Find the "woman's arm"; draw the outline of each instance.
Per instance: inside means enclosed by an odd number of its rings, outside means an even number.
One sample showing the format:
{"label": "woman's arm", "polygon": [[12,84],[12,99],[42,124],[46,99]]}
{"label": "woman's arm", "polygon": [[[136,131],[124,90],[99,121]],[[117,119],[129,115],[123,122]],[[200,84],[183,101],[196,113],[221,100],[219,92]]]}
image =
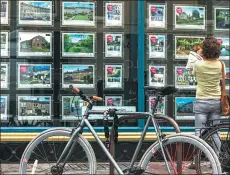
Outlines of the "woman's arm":
{"label": "woman's arm", "polygon": [[193,74],[196,78],[196,62],[193,66],[192,72],[192,76]]}

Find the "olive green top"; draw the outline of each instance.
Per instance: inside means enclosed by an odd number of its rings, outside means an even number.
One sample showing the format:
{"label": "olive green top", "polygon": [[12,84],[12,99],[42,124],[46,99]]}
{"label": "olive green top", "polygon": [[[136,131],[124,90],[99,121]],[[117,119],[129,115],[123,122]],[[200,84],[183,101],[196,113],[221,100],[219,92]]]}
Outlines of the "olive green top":
{"label": "olive green top", "polygon": [[[220,81],[222,78],[222,66],[220,61],[218,60],[205,60],[205,61],[194,64],[193,73],[196,78],[197,82],[196,97],[198,99],[220,99],[221,93]],[[225,71],[225,66],[224,69]]]}

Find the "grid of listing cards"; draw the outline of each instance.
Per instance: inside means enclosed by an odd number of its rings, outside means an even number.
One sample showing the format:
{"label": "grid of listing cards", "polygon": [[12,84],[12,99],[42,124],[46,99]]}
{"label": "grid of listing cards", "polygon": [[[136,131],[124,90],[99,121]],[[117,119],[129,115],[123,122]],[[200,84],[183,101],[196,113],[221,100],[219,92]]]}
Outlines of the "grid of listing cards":
{"label": "grid of listing cards", "polygon": [[[73,85],[81,89],[88,95],[93,95],[98,94],[100,84],[102,79],[103,88],[101,90],[106,93],[100,94],[104,99],[103,106],[123,106],[124,85],[125,67],[125,57],[130,57],[125,52],[124,46],[125,42],[125,38],[124,27],[125,23],[124,16],[124,9],[125,3],[122,1],[80,1],[62,0],[58,1],[50,0],[17,0],[13,1],[3,0],[1,2],[1,93],[1,121],[9,121],[9,117],[16,116],[16,120],[39,121],[50,121],[54,119],[69,120],[77,120],[76,116],[81,116],[85,109],[85,103],[78,97],[74,97],[69,90],[69,85]],[[103,18],[103,24],[101,24],[101,15]]]}
{"label": "grid of listing cards", "polygon": [[[192,74],[191,70],[186,69],[186,65],[191,51],[195,51],[196,46],[200,45],[207,36],[215,36],[218,40],[221,46],[221,51],[220,60],[224,61],[226,65],[226,89],[229,89],[230,78],[229,67],[229,58],[230,54],[229,43],[229,2],[227,1],[217,2],[211,1],[191,3],[193,1],[165,1],[164,4],[148,0],[145,4],[146,13],[145,14],[147,19],[145,25],[145,61],[146,59],[145,67],[147,77],[146,84],[150,86],[161,87],[167,85],[173,85],[181,90],[178,94],[162,98],[156,108],[156,113],[165,114],[172,116],[179,122],[194,120],[193,107],[193,103],[195,99],[195,95],[197,83],[196,79]],[[152,95],[148,95],[146,98],[146,111],[151,111],[156,101],[156,96]]]}

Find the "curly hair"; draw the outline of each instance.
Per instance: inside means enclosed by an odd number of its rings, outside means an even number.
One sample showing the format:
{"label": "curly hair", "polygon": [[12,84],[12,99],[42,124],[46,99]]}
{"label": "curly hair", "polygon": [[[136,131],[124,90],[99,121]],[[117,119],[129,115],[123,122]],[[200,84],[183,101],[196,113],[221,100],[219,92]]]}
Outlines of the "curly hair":
{"label": "curly hair", "polygon": [[206,38],[203,42],[202,48],[203,50],[203,56],[207,59],[214,59],[219,58],[219,57],[221,53],[220,44],[216,38],[214,37],[208,37],[210,38]]}

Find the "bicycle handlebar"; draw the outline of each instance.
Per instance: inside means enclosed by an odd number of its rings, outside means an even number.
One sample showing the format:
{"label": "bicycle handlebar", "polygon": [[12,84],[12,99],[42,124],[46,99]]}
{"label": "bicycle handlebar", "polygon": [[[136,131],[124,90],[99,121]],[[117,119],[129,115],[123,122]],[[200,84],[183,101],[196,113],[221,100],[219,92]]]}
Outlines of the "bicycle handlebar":
{"label": "bicycle handlebar", "polygon": [[[74,85],[70,85],[69,87],[74,93],[79,95],[81,98],[83,100],[87,102],[89,102],[89,98],[86,96],[85,96],[83,92],[78,89],[79,88],[72,86]],[[96,96],[91,96],[90,99],[94,101],[102,101],[104,100],[100,97]]]}
{"label": "bicycle handlebar", "polygon": [[95,96],[90,97],[95,101],[103,101],[103,99],[101,97]]}

